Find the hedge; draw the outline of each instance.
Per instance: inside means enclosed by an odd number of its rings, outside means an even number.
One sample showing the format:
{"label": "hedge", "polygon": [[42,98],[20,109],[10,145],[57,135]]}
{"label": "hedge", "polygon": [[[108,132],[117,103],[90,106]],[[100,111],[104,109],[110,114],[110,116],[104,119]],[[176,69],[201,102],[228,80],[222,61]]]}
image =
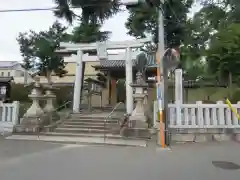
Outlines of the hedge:
{"label": "hedge", "polygon": [[235,89],[237,90],[234,90],[233,94],[231,100],[230,98],[231,103],[235,104],[236,103],[239,101],[240,101],[240,89]]}
{"label": "hedge", "polygon": [[[24,85],[20,84],[12,84],[11,87],[10,99],[14,101],[20,101],[20,103],[24,103],[24,102],[28,103],[32,101],[31,100],[28,96],[30,94],[32,87],[24,87]],[[56,95],[56,105],[59,106],[63,104],[67,101],[71,101],[73,96],[73,87],[66,86],[64,87],[59,87],[58,89],[54,90],[54,94]]]}

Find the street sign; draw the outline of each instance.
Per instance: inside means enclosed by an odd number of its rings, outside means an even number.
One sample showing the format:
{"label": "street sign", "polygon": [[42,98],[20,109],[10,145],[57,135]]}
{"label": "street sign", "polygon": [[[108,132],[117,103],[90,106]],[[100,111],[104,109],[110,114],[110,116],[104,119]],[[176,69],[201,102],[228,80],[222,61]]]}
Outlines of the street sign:
{"label": "street sign", "polygon": [[163,59],[164,57],[164,60],[163,60],[165,64],[164,63],[164,67],[168,70],[175,70],[178,66],[180,62],[180,58],[178,52],[174,49],[167,49],[165,52]]}
{"label": "street sign", "polygon": [[[167,49],[165,52],[163,57],[164,67],[165,68],[169,71],[170,70],[175,70],[178,66],[180,62],[180,60],[178,52],[174,49]],[[148,67],[160,67],[160,65],[158,64],[153,64],[155,65],[151,65]],[[161,57],[160,56],[158,52],[157,51],[156,57],[157,59]]]}

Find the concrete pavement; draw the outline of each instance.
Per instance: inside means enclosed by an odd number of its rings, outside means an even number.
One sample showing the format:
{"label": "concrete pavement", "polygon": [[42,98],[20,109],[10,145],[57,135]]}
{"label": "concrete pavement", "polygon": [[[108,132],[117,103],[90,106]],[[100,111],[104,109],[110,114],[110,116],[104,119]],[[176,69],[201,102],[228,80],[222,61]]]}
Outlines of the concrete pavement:
{"label": "concrete pavement", "polygon": [[5,163],[0,163],[0,179],[7,180],[41,180],[45,179],[50,180],[74,180],[78,179],[85,180],[144,180],[148,179],[153,180],[240,180],[240,170],[225,170],[214,166],[211,161],[227,161],[240,164],[240,157],[239,153],[240,145],[233,142],[223,142],[221,143],[188,144],[175,146],[170,150],[162,150],[157,148],[125,147],[93,146],[87,146],[67,145],[65,146],[53,144],[49,144],[44,148],[36,153],[31,153],[13,157],[9,157],[9,161],[5,161]]}
{"label": "concrete pavement", "polygon": [[0,163],[2,163],[6,160],[8,160],[11,158],[27,155],[32,153],[41,152],[47,150],[58,148],[64,146],[60,144],[47,143],[41,142],[14,140],[7,140],[3,138],[5,137],[0,136]]}

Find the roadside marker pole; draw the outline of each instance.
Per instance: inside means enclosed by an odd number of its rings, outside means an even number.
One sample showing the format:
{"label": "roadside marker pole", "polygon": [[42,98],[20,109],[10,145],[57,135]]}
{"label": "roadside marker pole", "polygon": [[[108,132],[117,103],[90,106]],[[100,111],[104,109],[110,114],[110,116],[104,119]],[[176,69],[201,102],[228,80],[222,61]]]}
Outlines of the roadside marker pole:
{"label": "roadside marker pole", "polygon": [[161,62],[160,57],[160,53],[158,53],[156,54],[157,64],[157,76],[156,91],[158,106],[158,116],[157,116],[159,120],[159,131],[160,129],[159,137],[162,148],[164,148],[166,147],[165,142],[165,125],[163,119],[163,112],[162,103],[163,105],[162,98],[161,83],[161,73],[160,68]]}
{"label": "roadside marker pole", "polygon": [[239,120],[240,120],[240,116],[237,111],[237,109],[233,107],[229,99],[227,97],[226,100],[225,100],[229,107],[236,116],[238,119]]}

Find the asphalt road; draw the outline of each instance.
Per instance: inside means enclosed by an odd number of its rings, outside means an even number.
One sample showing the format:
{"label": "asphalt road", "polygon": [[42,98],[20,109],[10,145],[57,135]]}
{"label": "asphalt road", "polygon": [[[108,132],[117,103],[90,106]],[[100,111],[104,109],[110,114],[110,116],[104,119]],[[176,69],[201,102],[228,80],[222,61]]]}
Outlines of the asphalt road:
{"label": "asphalt road", "polygon": [[0,164],[2,164],[4,162],[16,157],[20,157],[24,155],[28,155],[34,153],[57,148],[64,146],[59,144],[47,143],[38,141],[28,141],[10,140],[5,140],[1,135],[0,137]]}
{"label": "asphalt road", "polygon": [[[240,180],[240,170],[228,170],[215,167],[211,161],[228,161],[240,165],[240,145],[232,142],[223,143],[195,144],[173,146],[171,150],[165,150],[157,149],[153,147],[149,148],[119,147],[99,146],[89,146],[63,145],[46,143],[21,141],[15,142],[11,141],[5,142],[1,140],[0,143],[0,180],[75,180],[79,179],[84,180],[227,180]],[[10,154],[3,149],[4,143],[8,145],[8,150],[13,148]]]}

